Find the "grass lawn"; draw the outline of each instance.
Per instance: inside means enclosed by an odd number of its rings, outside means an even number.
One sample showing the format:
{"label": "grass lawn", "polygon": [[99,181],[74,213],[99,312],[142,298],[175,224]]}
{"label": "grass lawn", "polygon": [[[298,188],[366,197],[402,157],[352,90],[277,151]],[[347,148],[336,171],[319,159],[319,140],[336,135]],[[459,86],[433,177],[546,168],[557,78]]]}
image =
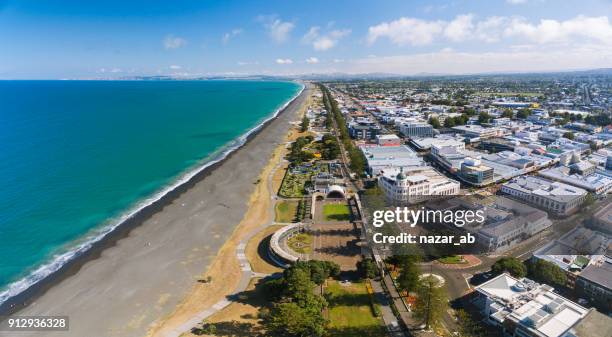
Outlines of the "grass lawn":
{"label": "grass lawn", "polygon": [[351,283],[350,285],[343,285],[336,281],[329,281],[325,293],[329,303],[328,318],[330,322],[328,329],[328,336],[386,336],[385,329],[381,319],[374,316],[371,304],[370,295],[368,295],[365,284],[362,282]]}
{"label": "grass lawn", "polygon": [[311,234],[305,233],[300,233],[294,235],[287,240],[287,245],[293,250],[298,253],[303,254],[310,254],[312,251],[312,243],[313,239]]}
{"label": "grass lawn", "polygon": [[289,223],[294,222],[297,213],[298,201],[281,201],[276,204],[275,211],[275,221],[281,223]]}
{"label": "grass lawn", "polygon": [[323,209],[324,221],[346,221],[350,220],[350,210],[348,205],[342,204],[324,204]]}
{"label": "grass lawn", "polygon": [[463,259],[464,258],[460,255],[452,255],[444,257],[443,257],[437,260],[441,263],[446,264],[462,264],[467,263],[467,261]]}

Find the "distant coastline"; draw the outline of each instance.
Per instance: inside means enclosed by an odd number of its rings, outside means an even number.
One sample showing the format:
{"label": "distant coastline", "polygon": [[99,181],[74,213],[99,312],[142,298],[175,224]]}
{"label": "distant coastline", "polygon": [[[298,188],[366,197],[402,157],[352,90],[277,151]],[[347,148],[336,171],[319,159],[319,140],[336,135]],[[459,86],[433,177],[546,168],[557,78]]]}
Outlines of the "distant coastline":
{"label": "distant coastline", "polygon": [[85,238],[71,249],[39,267],[24,278],[9,285],[6,290],[0,293],[0,315],[6,315],[14,313],[26,307],[53,286],[68,277],[77,273],[84,264],[98,258],[106,248],[115,246],[119,240],[129,235],[131,231],[140,225],[197,183],[209,175],[238,150],[250,142],[255,136],[261,132],[304,92],[305,85],[298,81],[291,81],[301,86],[298,92],[255,126],[222,147],[202,160],[202,162],[178,177],[174,183],[140,202],[134,207],[125,212],[118,220],[95,231],[95,233]]}

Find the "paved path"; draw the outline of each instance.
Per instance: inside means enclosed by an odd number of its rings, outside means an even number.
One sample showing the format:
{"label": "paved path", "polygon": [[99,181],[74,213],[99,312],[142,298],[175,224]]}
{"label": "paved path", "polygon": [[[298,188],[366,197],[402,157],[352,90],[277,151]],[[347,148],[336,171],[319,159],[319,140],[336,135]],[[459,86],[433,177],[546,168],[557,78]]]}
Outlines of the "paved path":
{"label": "paved path", "polygon": [[380,282],[375,280],[370,280],[374,294],[380,306],[381,311],[383,320],[387,329],[389,336],[398,337],[406,337],[407,335],[403,332],[401,327],[398,322],[390,306],[389,300]]}

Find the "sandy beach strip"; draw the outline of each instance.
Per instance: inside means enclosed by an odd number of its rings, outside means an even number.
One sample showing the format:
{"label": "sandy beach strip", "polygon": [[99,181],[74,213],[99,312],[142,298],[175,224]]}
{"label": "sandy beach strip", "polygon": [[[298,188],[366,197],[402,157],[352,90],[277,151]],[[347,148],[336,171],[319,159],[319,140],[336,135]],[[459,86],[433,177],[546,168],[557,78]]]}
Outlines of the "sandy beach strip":
{"label": "sandy beach strip", "polygon": [[[268,189],[261,178],[270,167],[270,159],[289,131],[291,121],[297,120],[298,112],[311,91],[307,88],[279,116],[268,123],[243,146],[218,165],[199,176],[148,211],[135,219],[82,259],[34,291],[34,301],[15,314],[20,315],[68,315],[71,329],[67,332],[46,332],[10,333],[11,336],[141,336],[159,331],[172,324],[174,317],[180,317],[186,308],[197,309],[190,305],[190,294],[216,286],[220,291],[204,291],[204,298],[223,297],[223,290],[232,291],[232,282],[238,282],[240,269],[229,241],[243,231],[243,223],[238,231],[234,231],[245,218],[264,219],[270,207],[249,207],[256,200],[261,200],[257,193],[266,194],[270,205]],[[216,269],[218,277],[209,284],[197,282]],[[10,336],[5,332],[0,332],[0,336]],[[200,304],[205,309],[206,303]]]}

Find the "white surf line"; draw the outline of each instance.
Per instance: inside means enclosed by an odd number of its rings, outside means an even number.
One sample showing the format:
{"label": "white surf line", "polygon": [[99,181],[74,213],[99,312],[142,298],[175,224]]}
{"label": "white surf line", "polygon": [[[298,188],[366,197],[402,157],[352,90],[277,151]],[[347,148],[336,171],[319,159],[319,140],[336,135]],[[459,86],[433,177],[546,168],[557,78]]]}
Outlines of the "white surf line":
{"label": "white surf line", "polygon": [[11,298],[21,293],[59,270],[70,261],[84,254],[96,244],[122,225],[129,219],[137,215],[144,209],[154,204],[170,193],[189,182],[202,171],[224,160],[232,153],[243,147],[251,135],[259,130],[270,121],[277,117],[282,111],[299,98],[306,88],[305,84],[297,82],[301,87],[298,93],[269,115],[257,125],[240,135],[206,157],[195,167],[182,174],[170,184],[163,187],[152,195],[142,200],[115,219],[107,219],[110,223],[97,229],[92,229],[91,233],[85,233],[83,238],[75,242],[73,247],[65,252],[57,254],[24,277],[8,285],[5,290],[0,289],[0,305]]}

